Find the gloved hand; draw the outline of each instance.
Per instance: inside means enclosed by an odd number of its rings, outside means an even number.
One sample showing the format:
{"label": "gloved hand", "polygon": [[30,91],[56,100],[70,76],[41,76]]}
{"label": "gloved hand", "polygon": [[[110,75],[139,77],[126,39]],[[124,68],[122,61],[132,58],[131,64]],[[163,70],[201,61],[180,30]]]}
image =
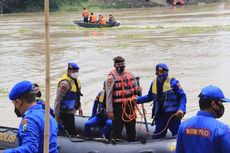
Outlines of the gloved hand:
{"label": "gloved hand", "polygon": [[82,108],[77,109],[79,110],[79,116],[83,116],[83,112]]}
{"label": "gloved hand", "polygon": [[177,117],[182,118],[184,116],[184,112],[182,110],[178,110],[176,113]]}
{"label": "gloved hand", "polygon": [[141,93],[142,91],[142,87],[138,86],[137,87],[136,89],[138,93]]}
{"label": "gloved hand", "polygon": [[113,112],[108,112],[108,118],[112,120],[114,119],[114,115]]}
{"label": "gloved hand", "polygon": [[134,104],[138,104],[138,102],[136,98],[135,98],[133,99],[132,100],[133,105]]}

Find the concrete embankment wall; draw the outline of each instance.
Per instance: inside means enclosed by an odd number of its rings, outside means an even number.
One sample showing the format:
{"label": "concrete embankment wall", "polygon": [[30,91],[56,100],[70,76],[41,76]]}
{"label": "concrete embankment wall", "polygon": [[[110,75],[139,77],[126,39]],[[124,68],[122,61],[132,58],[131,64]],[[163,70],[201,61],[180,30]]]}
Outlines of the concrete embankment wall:
{"label": "concrete embankment wall", "polygon": [[[127,7],[147,7],[166,6],[171,5],[168,2],[172,1],[170,0],[95,0],[95,1],[99,2],[108,3],[106,4],[112,3],[116,5],[122,4],[122,6]],[[230,2],[230,0],[184,0],[186,5],[189,5],[203,3],[209,3],[222,2],[226,1]]]}

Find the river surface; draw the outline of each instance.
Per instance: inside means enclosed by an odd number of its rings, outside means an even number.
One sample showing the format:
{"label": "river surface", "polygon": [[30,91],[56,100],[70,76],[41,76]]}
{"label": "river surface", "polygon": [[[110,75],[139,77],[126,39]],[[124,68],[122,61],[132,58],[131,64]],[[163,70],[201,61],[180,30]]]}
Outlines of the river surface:
{"label": "river surface", "polygon": [[[80,12],[69,12],[65,13],[61,12],[50,14],[51,82],[51,107],[53,107],[58,81],[62,74],[66,72],[67,62],[72,61],[77,62],[80,66],[80,78],[82,86],[82,92],[84,95],[82,99],[82,105],[85,115],[90,115],[94,99],[99,91],[102,89],[103,82],[106,78],[109,72],[113,67],[113,57],[120,55],[126,58],[126,68],[141,78],[141,85],[143,89],[143,94],[147,93],[151,82],[155,76],[155,65],[161,62],[168,64],[170,70],[170,74],[176,77],[180,82],[187,95],[187,113],[185,118],[188,118],[195,114],[198,109],[198,95],[202,87],[212,84],[222,88],[226,96],[230,96],[230,50],[230,3],[218,3],[216,4],[186,6],[174,8],[170,7],[161,8],[105,10],[92,10],[96,15],[101,14],[107,17],[111,12],[121,24],[121,27],[101,29],[85,29],[77,26],[71,21],[81,18]],[[13,85],[18,81],[27,80],[38,83],[41,87],[43,96],[45,91],[45,66],[44,13],[27,14],[12,14],[0,16],[0,115],[1,125],[16,127],[20,121],[13,112],[14,108],[8,97],[8,93]],[[226,104],[226,112],[222,120],[230,125],[230,105]],[[151,113],[151,103],[145,104],[148,114],[148,120],[151,121],[150,117]]]}

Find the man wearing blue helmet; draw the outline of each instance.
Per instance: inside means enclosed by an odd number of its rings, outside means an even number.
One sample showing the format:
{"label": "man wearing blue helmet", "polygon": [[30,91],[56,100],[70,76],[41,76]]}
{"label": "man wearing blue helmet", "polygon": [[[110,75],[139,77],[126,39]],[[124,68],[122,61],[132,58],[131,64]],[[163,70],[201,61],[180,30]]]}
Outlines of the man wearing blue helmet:
{"label": "man wearing blue helmet", "polygon": [[81,107],[80,96],[82,96],[81,89],[80,80],[79,82],[78,76],[80,67],[75,63],[69,61],[68,66],[67,73],[64,74],[60,80],[58,84],[57,94],[54,107],[55,109],[55,118],[59,125],[63,124],[64,125],[64,129],[67,131],[68,135],[76,135],[75,122],[74,114],[75,114],[78,109],[79,111],[79,115],[83,115],[83,113]]}
{"label": "man wearing blue helmet", "polygon": [[224,107],[223,102],[230,102],[230,99],[225,98],[223,93],[220,88],[211,85],[203,88],[199,96],[199,103],[200,111],[198,111],[197,115],[185,121],[180,125],[178,133],[176,149],[176,153],[207,153],[205,152],[212,153],[230,153],[230,128],[226,125],[215,119],[221,117],[224,113]]}
{"label": "man wearing blue helmet", "polygon": [[[186,95],[181,87],[178,80],[174,77],[168,76],[168,73],[169,69],[167,65],[163,63],[160,63],[156,65],[156,79],[153,80],[150,86],[148,94],[137,98],[137,103],[143,103],[153,101],[154,106],[152,112],[153,116],[155,116],[153,122],[155,122],[156,127],[153,135],[153,139],[156,139],[161,138],[166,136],[167,130],[164,130],[165,128],[170,130],[173,136],[177,135],[177,133],[179,126],[181,122],[181,119],[184,115],[186,111]],[[170,120],[168,127],[166,127],[169,120]]]}
{"label": "man wearing blue helmet", "polygon": [[[9,97],[13,103],[15,108],[14,111],[17,116],[18,117],[22,117],[21,123],[20,123],[17,136],[19,144],[19,147],[11,149],[5,150],[4,153],[42,153],[43,151],[44,144],[45,116],[45,112],[41,105],[36,104],[35,97],[35,96],[32,89],[32,83],[29,81],[23,81],[18,83],[10,90]],[[57,147],[57,124],[54,118],[50,115],[50,129],[49,148],[49,152],[52,153],[56,153],[58,152]]]}

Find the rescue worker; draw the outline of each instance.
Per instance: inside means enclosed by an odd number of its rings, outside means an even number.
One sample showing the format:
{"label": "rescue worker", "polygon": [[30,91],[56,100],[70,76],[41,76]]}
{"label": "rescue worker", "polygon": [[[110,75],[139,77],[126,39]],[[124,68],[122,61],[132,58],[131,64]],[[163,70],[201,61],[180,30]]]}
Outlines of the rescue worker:
{"label": "rescue worker", "polygon": [[83,18],[84,23],[87,23],[88,21],[89,15],[89,11],[85,8],[83,8],[82,16]]}
{"label": "rescue worker", "polygon": [[[23,81],[14,85],[9,94],[9,98],[13,103],[15,108],[14,111],[17,116],[18,117],[22,117],[22,119],[20,123],[17,136],[19,144],[20,145],[16,148],[8,149],[3,152],[5,153],[13,153],[17,152],[24,153],[42,153],[43,151],[44,142],[45,112],[41,105],[37,105],[35,101],[35,96],[32,90],[32,83],[29,81]],[[50,127],[49,148],[49,152],[52,153],[56,153],[58,152],[57,147],[57,134],[58,130],[57,128],[57,124],[54,118],[50,115]]]}
{"label": "rescue worker", "polygon": [[173,6],[180,5],[185,5],[185,4],[184,0],[172,0],[172,4]]}
{"label": "rescue worker", "polygon": [[91,128],[94,127],[103,127],[101,132],[104,137],[108,139],[110,139],[111,128],[112,124],[112,120],[108,118],[108,116],[106,110],[106,96],[105,87],[106,81],[104,81],[103,86],[103,90],[99,92],[94,102],[91,118],[85,123],[85,129],[84,127],[85,132],[84,132],[86,139],[90,138],[91,136]]}
{"label": "rescue worker", "polygon": [[106,18],[105,18],[101,15],[100,14],[98,23],[102,25],[106,25],[107,23]]}
{"label": "rescue worker", "polygon": [[[42,107],[45,111],[45,101],[41,98],[42,96],[40,89],[38,84],[34,83],[33,84],[33,91],[35,95],[36,99],[36,103],[42,105]],[[51,107],[50,109],[50,113],[54,118],[54,111]]]}
{"label": "rescue worker", "polygon": [[156,127],[153,135],[153,139],[155,139],[162,138],[166,136],[167,130],[163,132],[161,132],[165,127],[171,116],[175,114],[176,116],[173,117],[170,121],[170,123],[168,127],[167,127],[171,132],[173,136],[177,135],[177,133],[179,126],[181,122],[181,119],[184,115],[186,111],[186,95],[183,90],[179,82],[176,78],[169,76],[168,77],[168,73],[169,69],[167,65],[163,63],[160,63],[156,65],[156,73],[155,73],[157,77],[152,82],[149,89],[148,94],[137,98],[137,102],[138,104],[153,101],[154,106],[152,112],[153,116],[155,116],[153,122],[155,122]]}
{"label": "rescue worker", "polygon": [[101,16],[103,15],[99,15],[98,18],[97,23],[99,23],[101,19]]}
{"label": "rescue worker", "polygon": [[176,149],[176,153],[207,153],[205,152],[212,153],[230,153],[230,129],[227,125],[222,123],[216,119],[221,117],[224,113],[224,107],[223,102],[230,102],[230,99],[226,99],[221,89],[216,86],[210,85],[205,87],[201,91],[199,95],[199,103],[200,111],[198,111],[197,115],[185,121],[180,125],[178,133]]}
{"label": "rescue worker", "polygon": [[75,122],[74,114],[75,114],[78,109],[79,111],[79,115],[83,115],[83,112],[81,108],[80,96],[84,96],[81,93],[81,87],[80,82],[78,78],[79,72],[80,67],[75,63],[69,61],[68,66],[67,73],[64,74],[60,80],[58,84],[57,94],[55,102],[55,118],[57,122],[58,123],[63,124],[66,131],[67,131],[68,135],[76,135]]}
{"label": "rescue worker", "polygon": [[97,23],[97,16],[92,13],[94,12],[91,12],[90,18],[89,22],[92,23]]}
{"label": "rescue worker", "polygon": [[[137,83],[134,77],[130,72],[125,69],[125,60],[122,56],[118,56],[114,58],[113,57],[114,64],[114,68],[109,74],[106,83],[106,109],[108,113],[108,118],[112,119],[112,123],[111,142],[115,143],[117,139],[121,137],[122,130],[125,125],[127,137],[128,142],[129,141],[135,141],[136,135],[136,130],[135,126],[136,122],[135,105],[134,103],[129,103],[130,108],[130,110],[128,106],[126,109],[122,109],[122,105],[132,101],[137,95],[137,91],[138,91],[142,90],[137,86]],[[131,119],[126,116],[124,117],[121,115],[125,113],[125,112],[135,117]]]}
{"label": "rescue worker", "polygon": [[112,14],[110,14],[109,17],[109,24],[112,26],[116,24],[116,21]]}

